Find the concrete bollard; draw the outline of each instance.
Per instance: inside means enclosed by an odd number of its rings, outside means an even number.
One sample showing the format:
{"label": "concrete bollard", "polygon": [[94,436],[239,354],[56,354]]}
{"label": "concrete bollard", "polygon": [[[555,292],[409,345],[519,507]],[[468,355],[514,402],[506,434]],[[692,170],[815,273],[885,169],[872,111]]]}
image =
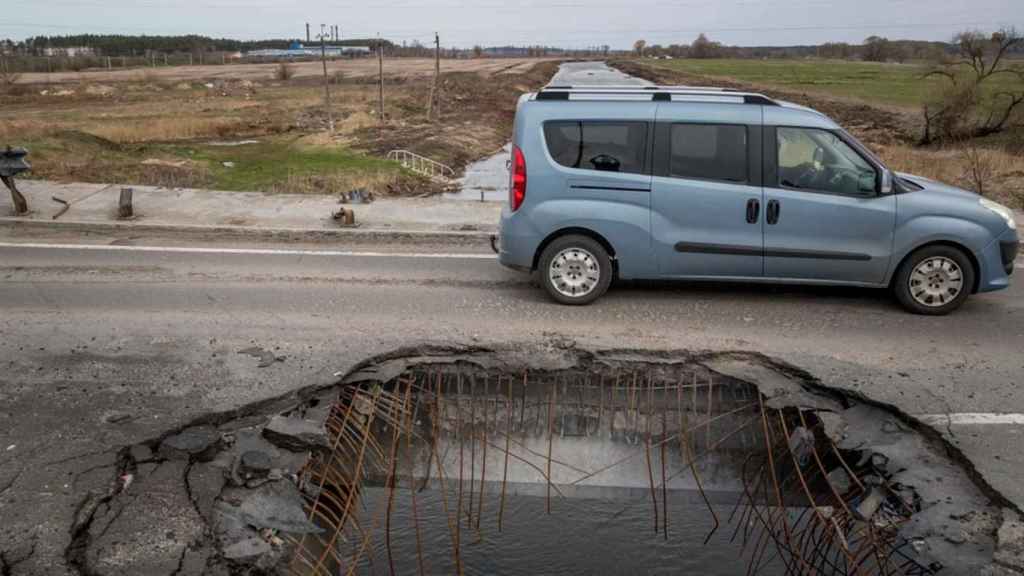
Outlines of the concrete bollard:
{"label": "concrete bollard", "polygon": [[133,204],[133,189],[129,187],[121,188],[118,209],[118,219],[128,219],[134,217]]}

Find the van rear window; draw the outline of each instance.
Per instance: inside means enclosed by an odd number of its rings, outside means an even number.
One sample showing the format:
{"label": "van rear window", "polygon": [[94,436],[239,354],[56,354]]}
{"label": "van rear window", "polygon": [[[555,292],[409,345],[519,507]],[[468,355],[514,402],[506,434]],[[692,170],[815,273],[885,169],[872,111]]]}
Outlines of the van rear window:
{"label": "van rear window", "polygon": [[747,131],[745,126],[704,124],[673,124],[671,132],[670,176],[678,178],[690,178],[736,182],[747,182]]}
{"label": "van rear window", "polygon": [[644,173],[644,167],[647,138],[647,124],[642,122],[618,122],[559,121],[546,123],[544,127],[545,136],[549,152],[554,160],[562,166],[588,170],[629,173]]}

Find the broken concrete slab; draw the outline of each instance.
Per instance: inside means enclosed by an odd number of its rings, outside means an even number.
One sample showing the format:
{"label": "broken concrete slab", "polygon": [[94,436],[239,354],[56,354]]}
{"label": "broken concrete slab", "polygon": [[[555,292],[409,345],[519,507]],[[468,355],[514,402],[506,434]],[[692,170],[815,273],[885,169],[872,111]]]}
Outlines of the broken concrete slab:
{"label": "broken concrete slab", "polygon": [[224,488],[226,481],[223,470],[208,463],[197,463],[189,467],[186,478],[188,493],[195,507],[204,520],[209,523],[212,519],[212,513],[214,504]]}
{"label": "broken concrete slab", "polygon": [[221,551],[225,558],[231,560],[246,560],[255,558],[271,552],[272,549],[269,543],[258,537],[251,537],[227,546]]}
{"label": "broken concrete slab", "polygon": [[141,444],[130,446],[129,451],[129,455],[132,461],[137,463],[151,460],[153,457],[153,452],[148,446]]}
{"label": "broken concrete slab", "polygon": [[263,477],[267,475],[273,466],[273,461],[271,457],[264,452],[256,450],[250,450],[245,452],[241,455],[240,466],[240,473],[254,477]]}
{"label": "broken concrete slab", "polygon": [[281,448],[295,452],[302,452],[330,448],[323,422],[318,422],[278,415],[272,418],[270,422],[263,429],[264,438]]}
{"label": "broken concrete slab", "polygon": [[997,564],[1001,566],[1013,569],[1016,573],[1024,573],[1024,522],[1016,511],[1003,508],[1003,517],[997,533],[997,547],[994,557]]}
{"label": "broken concrete slab", "polygon": [[192,504],[183,481],[187,464],[179,459],[139,469],[138,489],[116,496],[109,505],[97,511],[95,519],[89,527],[89,543],[85,559],[89,573],[104,576],[148,574],[174,574],[188,547],[199,539],[203,532],[203,523]]}
{"label": "broken concrete slab", "polygon": [[216,454],[217,446],[221,440],[221,435],[215,428],[208,426],[199,426],[186,429],[179,433],[165,439],[160,446],[160,453],[163,457],[171,459],[183,459],[194,458],[198,460],[209,460]]}
{"label": "broken concrete slab", "polygon": [[268,528],[295,534],[306,534],[323,533],[323,529],[310,522],[304,508],[304,502],[297,487],[289,482],[273,482],[264,485],[251,492],[241,504],[239,510],[243,519],[251,526],[258,529]]}

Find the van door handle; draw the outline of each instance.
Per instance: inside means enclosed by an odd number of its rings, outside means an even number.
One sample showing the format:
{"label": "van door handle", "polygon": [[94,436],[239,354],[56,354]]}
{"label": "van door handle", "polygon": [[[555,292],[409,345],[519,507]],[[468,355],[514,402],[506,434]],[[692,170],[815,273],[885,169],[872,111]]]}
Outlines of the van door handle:
{"label": "van door handle", "polygon": [[781,206],[779,200],[770,200],[768,203],[766,213],[766,220],[768,224],[773,225],[778,222],[781,210]]}
{"label": "van door handle", "polygon": [[752,224],[757,222],[759,216],[760,202],[756,199],[751,199],[747,201],[746,210],[746,221]]}

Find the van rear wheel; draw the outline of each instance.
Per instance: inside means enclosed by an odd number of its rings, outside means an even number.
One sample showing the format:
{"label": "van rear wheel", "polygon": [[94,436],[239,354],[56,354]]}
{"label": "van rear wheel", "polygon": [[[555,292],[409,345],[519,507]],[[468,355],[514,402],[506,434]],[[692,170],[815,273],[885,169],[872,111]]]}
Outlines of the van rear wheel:
{"label": "van rear wheel", "polygon": [[898,299],[905,308],[913,313],[927,315],[945,315],[959,308],[968,297],[974,284],[975,271],[970,261],[962,251],[952,246],[937,245],[923,248],[910,255],[898,271],[893,288]]}
{"label": "van rear wheel", "polygon": [[562,304],[577,305],[585,305],[594,301],[606,292],[611,282],[613,270],[609,254],[600,243],[586,236],[576,235],[567,235],[554,240],[546,247],[541,256],[538,269],[539,279],[551,297]]}

